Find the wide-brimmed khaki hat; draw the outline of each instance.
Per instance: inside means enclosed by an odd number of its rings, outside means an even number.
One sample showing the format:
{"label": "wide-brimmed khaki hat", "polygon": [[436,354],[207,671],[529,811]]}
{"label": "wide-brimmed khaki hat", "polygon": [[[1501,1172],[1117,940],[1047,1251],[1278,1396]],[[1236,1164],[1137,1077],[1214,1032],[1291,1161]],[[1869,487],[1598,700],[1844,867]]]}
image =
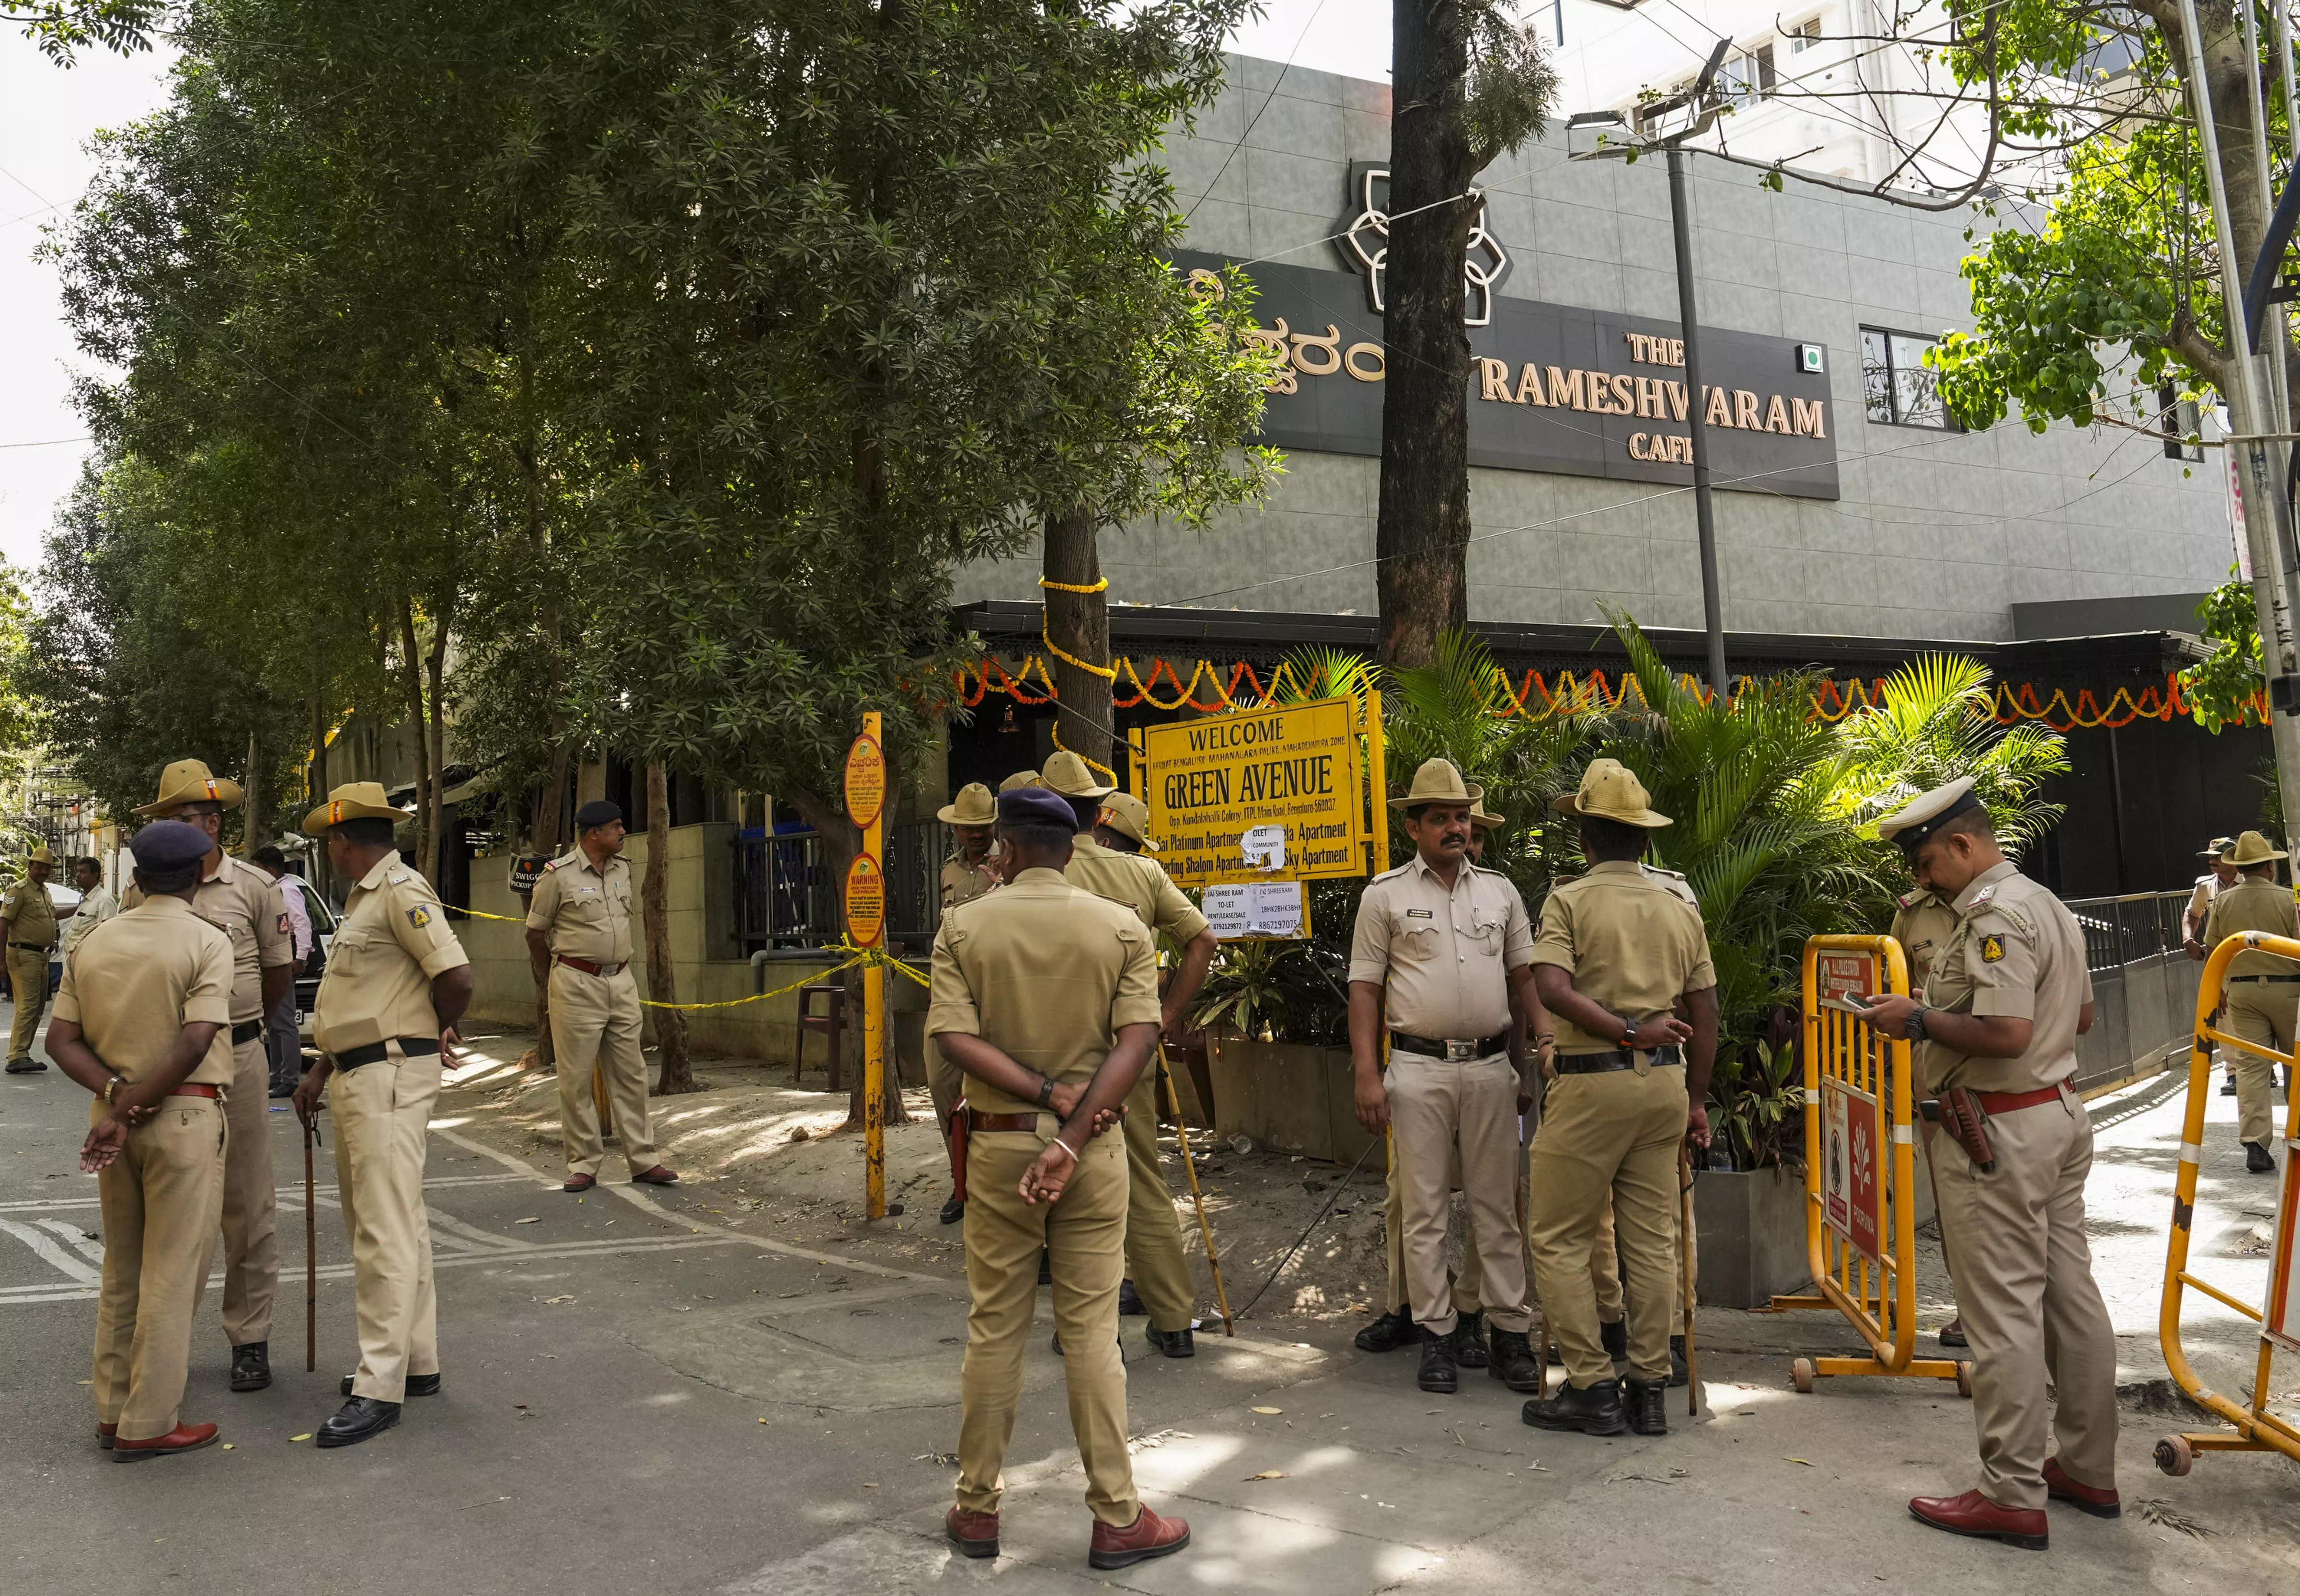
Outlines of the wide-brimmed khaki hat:
{"label": "wide-brimmed khaki hat", "polygon": [[1388,800],[1390,808],[1402,810],[1438,803],[1477,805],[1484,792],[1480,785],[1464,782],[1457,768],[1449,761],[1438,757],[1421,763],[1405,796]]}
{"label": "wide-brimmed khaki hat", "polygon": [[1146,835],[1148,811],[1146,802],[1132,794],[1116,790],[1108,795],[1096,817],[1097,824],[1106,826],[1153,852],[1162,851],[1160,844]]}
{"label": "wide-brimmed khaki hat", "polygon": [[159,786],[159,794],[153,803],[134,809],[135,815],[150,817],[175,805],[196,802],[216,802],[227,809],[239,805],[243,797],[241,786],[230,780],[214,777],[204,761],[188,759],[171,762],[163,770]]}
{"label": "wide-brimmed khaki hat", "polygon": [[1043,785],[1040,773],[1034,769],[1024,769],[1014,773],[1004,778],[999,786],[998,792],[1002,794],[1027,787],[1038,787]]}
{"label": "wide-brimmed khaki hat", "polygon": [[1482,794],[1473,805],[1470,818],[1473,825],[1496,830],[1506,824],[1502,816],[1487,811],[1482,803]]}
{"label": "wide-brimmed khaki hat", "polygon": [[2236,839],[2229,836],[2221,836],[2213,839],[2205,850],[2200,851],[2199,857],[2218,860],[2221,859],[2235,846]]}
{"label": "wide-brimmed khaki hat", "polygon": [[27,863],[54,863],[54,855],[49,846],[42,845],[33,850],[27,857]]}
{"label": "wide-brimmed khaki hat", "polygon": [[330,827],[344,821],[362,819],[383,819],[396,823],[414,818],[412,810],[392,807],[381,784],[373,781],[346,784],[331,790],[328,802],[313,809],[304,818],[301,829],[313,836],[324,836]]}
{"label": "wide-brimmed khaki hat", "polygon": [[1052,755],[1044,769],[1040,785],[1066,797],[1093,799],[1106,797],[1116,790],[1113,786],[1097,782],[1084,759],[1073,752],[1060,749]]}
{"label": "wide-brimmed khaki hat", "polygon": [[1650,794],[1637,776],[1613,758],[1600,758],[1590,762],[1575,794],[1558,797],[1554,803],[1558,812],[1587,818],[1596,818],[1646,828],[1668,827],[1673,820],[1650,808]]}
{"label": "wide-brimmed khaki hat", "polygon": [[937,811],[938,819],[945,824],[975,827],[986,827],[995,824],[996,818],[995,799],[988,786],[979,783],[968,783],[961,788],[951,804],[944,806]]}
{"label": "wide-brimmed khaki hat", "polygon": [[2240,869],[2277,861],[2281,856],[2280,852],[2258,831],[2247,830],[2236,839],[2229,861]]}

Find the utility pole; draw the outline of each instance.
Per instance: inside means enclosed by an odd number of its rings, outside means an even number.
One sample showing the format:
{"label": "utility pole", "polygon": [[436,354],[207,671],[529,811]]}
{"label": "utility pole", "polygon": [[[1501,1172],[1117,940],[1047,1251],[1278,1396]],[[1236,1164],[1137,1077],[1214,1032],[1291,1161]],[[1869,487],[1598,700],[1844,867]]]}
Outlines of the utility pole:
{"label": "utility pole", "polygon": [[[1634,158],[1656,148],[1665,153],[1690,427],[1693,484],[1709,679],[1719,703],[1729,702],[1730,683],[1724,651],[1721,592],[1705,420],[1705,392],[1701,380],[1700,343],[1683,145],[1712,127],[1724,105],[1714,91],[1715,79],[1731,43],[1724,38],[1715,47],[1696,80],[1684,94],[1665,99],[1638,112],[1640,132],[1673,111],[1692,111],[1689,125],[1676,133],[1638,145],[1601,145],[1596,150],[1571,155],[1569,159]],[[1586,112],[1569,119],[1569,129],[1604,121],[1627,126],[1617,112]]]}

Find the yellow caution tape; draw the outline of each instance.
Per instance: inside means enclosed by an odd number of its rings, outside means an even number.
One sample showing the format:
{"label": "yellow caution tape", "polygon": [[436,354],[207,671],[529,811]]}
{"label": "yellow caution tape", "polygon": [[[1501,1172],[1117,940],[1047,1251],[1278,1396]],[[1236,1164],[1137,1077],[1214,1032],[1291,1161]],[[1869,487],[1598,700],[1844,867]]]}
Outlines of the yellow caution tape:
{"label": "yellow caution tape", "polygon": [[[695,1003],[678,1003],[640,999],[642,1006],[682,1011],[696,1011],[745,1005],[787,994],[804,986],[857,967],[882,966],[897,971],[923,987],[930,986],[929,979],[896,956],[879,949],[859,949],[843,937],[839,944],[821,950],[827,957],[843,952],[853,955],[829,969],[808,975],[783,987],[733,1000]],[[471,910],[454,910],[455,913],[479,919],[524,925],[523,919]]]}
{"label": "yellow caution tape", "polygon": [[446,906],[453,916],[461,916],[521,925],[525,923],[523,917],[507,917],[479,910]]}

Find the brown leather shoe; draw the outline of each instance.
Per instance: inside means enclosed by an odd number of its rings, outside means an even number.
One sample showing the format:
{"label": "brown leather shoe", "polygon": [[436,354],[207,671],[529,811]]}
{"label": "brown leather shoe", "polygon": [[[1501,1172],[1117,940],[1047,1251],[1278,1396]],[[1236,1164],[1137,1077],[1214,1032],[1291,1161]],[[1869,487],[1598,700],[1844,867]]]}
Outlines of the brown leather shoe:
{"label": "brown leather shoe", "polygon": [[994,1559],[999,1555],[999,1517],[998,1514],[972,1511],[954,1505],[946,1515],[946,1536],[962,1556],[975,1559]]}
{"label": "brown leather shoe", "polygon": [[631,1177],[634,1183],[664,1186],[675,1185],[679,1179],[678,1176],[665,1166],[659,1164],[645,1171],[635,1174]]}
{"label": "brown leather shoe", "polygon": [[1969,1537],[1995,1539],[2017,1548],[2041,1551],[2048,1549],[2048,1528],[2045,1511],[2006,1509],[1975,1489],[1954,1497],[1912,1499],[1908,1506],[1913,1517],[1932,1526]]}
{"label": "brown leather shoe", "polygon": [[589,1191],[596,1184],[596,1176],[588,1174],[571,1175],[562,1185],[562,1191],[569,1193],[579,1193]]}
{"label": "brown leather shoe", "polygon": [[2054,1459],[2048,1459],[2043,1467],[2042,1473],[2050,1499],[2070,1502],[2089,1515],[2104,1518],[2121,1517],[2121,1500],[2118,1491],[2085,1485],[2068,1475]]}
{"label": "brown leather shoe", "polygon": [[96,1427],[98,1447],[102,1450],[111,1451],[114,1449],[117,1432],[117,1424],[100,1424]]}
{"label": "brown leather shoe", "polygon": [[218,1427],[214,1424],[180,1425],[165,1435],[139,1441],[115,1437],[112,1447],[115,1461],[129,1462],[199,1450],[212,1444],[219,1439]]}
{"label": "brown leather shoe", "polygon": [[1143,1505],[1134,1525],[1121,1529],[1096,1521],[1090,1543],[1089,1566],[1096,1569],[1115,1569],[1179,1551],[1188,1544],[1191,1534],[1186,1520],[1162,1517]]}

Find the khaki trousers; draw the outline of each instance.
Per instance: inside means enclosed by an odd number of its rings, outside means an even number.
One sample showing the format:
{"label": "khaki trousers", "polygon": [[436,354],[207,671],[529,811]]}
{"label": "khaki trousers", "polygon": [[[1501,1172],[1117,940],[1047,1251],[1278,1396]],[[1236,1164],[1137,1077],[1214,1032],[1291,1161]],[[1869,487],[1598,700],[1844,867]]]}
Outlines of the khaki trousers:
{"label": "khaki trousers", "polygon": [[1444,1335],[1454,1328],[1457,1309],[1446,1271],[1446,1249],[1456,1147],[1470,1220],[1466,1241],[1479,1250],[1488,1317],[1495,1328],[1523,1333],[1531,1324],[1517,1208],[1519,1156],[1515,1104],[1520,1077],[1504,1053],[1457,1063],[1401,1052],[1392,1054],[1387,1085],[1401,1200],[1402,1249],[1409,1300],[1417,1326]]}
{"label": "khaki trousers", "polygon": [[21,948],[11,943],[6,948],[5,963],[13,994],[13,1021],[8,1053],[8,1062],[29,1058],[32,1053],[36,1034],[48,1001],[48,959],[46,951]]}
{"label": "khaki trousers", "polygon": [[1127,1276],[1132,1280],[1154,1327],[1171,1333],[1193,1326],[1196,1289],[1183,1251],[1181,1223],[1160,1157],[1157,1118],[1161,1094],[1156,1076],[1162,1062],[1154,1057],[1127,1097],[1123,1136],[1129,1170],[1129,1205],[1124,1252]]}
{"label": "khaki trousers", "polygon": [[220,1216],[225,1266],[221,1318],[228,1342],[236,1346],[268,1341],[279,1281],[274,1176],[269,1127],[269,1054],[262,1036],[234,1048],[234,1076],[223,1110],[230,1129]]}
{"label": "khaki trousers", "polygon": [[[148,1440],[175,1430],[187,1380],[192,1324],[202,1296],[221,1208],[229,1131],[214,1099],[171,1096],[153,1118],[129,1133],[124,1151],[97,1176],[104,1234],[104,1264],[92,1362],[92,1384],[99,1423],[117,1425],[121,1440]],[[109,1113],[100,1101],[91,1105],[91,1126]]]}
{"label": "khaki trousers", "polygon": [[1040,1116],[1040,1132],[975,1133],[969,1143],[969,1199],[962,1227],[971,1302],[962,1380],[962,1411],[956,1504],[965,1510],[996,1513],[1003,1496],[1003,1459],[1012,1436],[1036,1303],[1038,1267],[1042,1249],[1051,1253],[1054,1318],[1063,1351],[1071,1421],[1087,1476],[1086,1501],[1097,1521],[1121,1527],[1135,1524],[1140,1511],[1127,1444],[1126,1380],[1118,1342],[1117,1295],[1128,1215],[1128,1159],[1117,1138],[1106,1134],[1090,1141],[1062,1194],[1054,1204],[1026,1205],[1017,1192],[1018,1182],[1059,1127],[1053,1115]]}
{"label": "khaki trousers", "polygon": [[605,1155],[592,1086],[595,1062],[604,1080],[619,1146],[633,1176],[657,1164],[651,1132],[646,1066],[641,1048],[642,1014],[635,977],[628,966],[613,977],[595,976],[554,961],[550,969],[548,1002],[568,1174],[596,1176]]}
{"label": "khaki trousers", "polygon": [[340,1200],[353,1256],[360,1362],[352,1384],[354,1395],[396,1403],[403,1401],[406,1376],[439,1372],[433,1271],[423,1187],[429,1118],[440,1088],[442,1068],[438,1056],[404,1058],[394,1043],[387,1059],[333,1075],[329,1085]]}
{"label": "khaki trousers", "polygon": [[[2300,1012],[2300,983],[2231,980],[2227,986],[2225,1031],[2237,1037],[2288,1054],[2294,1051],[2296,1012]],[[2229,1062],[2238,1085],[2240,1142],[2272,1143],[2277,1135],[2273,1063],[2249,1052],[2232,1051]]]}
{"label": "khaki trousers", "polygon": [[1613,1218],[1624,1292],[1630,1371],[1643,1380],[1664,1380],[1670,1375],[1669,1342],[1678,1288],[1678,1152],[1686,1127],[1687,1096],[1681,1067],[1562,1075],[1549,1084],[1531,1160],[1530,1238],[1536,1283],[1551,1340],[1559,1347],[1571,1384],[1581,1390],[1613,1375],[1613,1364],[1603,1350],[1591,1255],[1609,1206]]}
{"label": "khaki trousers", "polygon": [[[1943,1141],[1937,1168],[1937,1197],[1957,1240],[1952,1260],[1958,1305],[1975,1367],[1973,1399],[1980,1453],[1982,1492],[2000,1505],[2017,1509],[2044,1509],[2047,1426],[2058,1438],[2057,1461],[2078,1484],[2112,1489],[2118,1426],[2115,1335],[2093,1275],[2085,1226],[2084,1189],[2093,1154],[2092,1129],[2081,1103],[2065,1093],[2062,1100],[1991,1117],[1988,1129],[1997,1168],[1983,1175],[1954,1142]],[[2047,1402],[2048,1378],[2057,1402]]]}

